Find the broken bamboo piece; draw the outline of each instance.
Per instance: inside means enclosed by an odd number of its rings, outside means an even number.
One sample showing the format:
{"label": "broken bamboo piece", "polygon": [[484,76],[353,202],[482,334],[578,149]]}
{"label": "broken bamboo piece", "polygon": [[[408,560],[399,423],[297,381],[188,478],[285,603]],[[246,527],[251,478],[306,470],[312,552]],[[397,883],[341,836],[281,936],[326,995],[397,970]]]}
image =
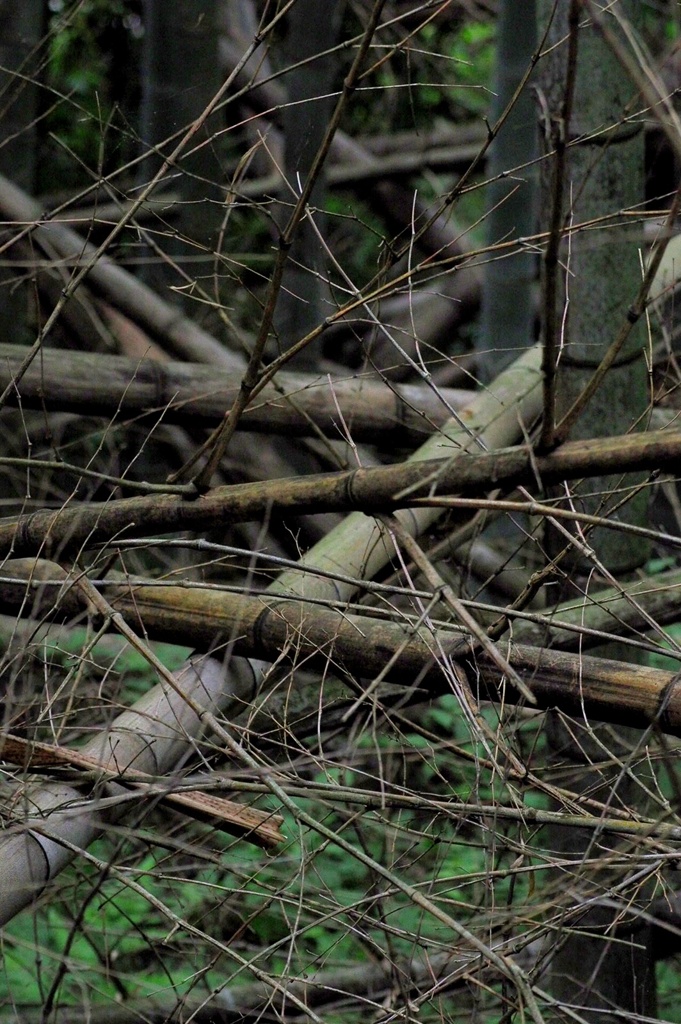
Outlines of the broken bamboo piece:
{"label": "broken bamboo piece", "polygon": [[[155,777],[174,771],[191,750],[203,723],[190,703],[211,713],[227,706],[234,697],[226,678],[223,664],[209,657],[192,659],[176,676],[178,690],[161,682],[96,734],[78,753],[80,757],[95,759],[98,767],[123,776],[129,767]],[[79,849],[84,849],[101,834],[105,822],[114,822],[126,804],[115,799],[107,808],[102,801],[85,799],[76,785],[65,782],[17,786],[18,806],[22,813],[19,821],[6,820],[0,843],[0,927],[41,894],[48,882],[71,862]],[[276,830],[278,822],[275,814],[271,823]]]}

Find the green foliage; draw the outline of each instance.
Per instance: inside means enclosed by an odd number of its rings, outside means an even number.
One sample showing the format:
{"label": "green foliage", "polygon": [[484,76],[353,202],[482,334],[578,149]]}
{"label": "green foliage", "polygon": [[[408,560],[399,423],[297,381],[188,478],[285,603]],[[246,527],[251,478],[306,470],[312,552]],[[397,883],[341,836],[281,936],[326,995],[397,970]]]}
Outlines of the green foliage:
{"label": "green foliage", "polygon": [[[54,664],[72,665],[83,657],[84,648],[88,646],[88,655],[95,663],[103,666],[114,660],[119,672],[140,677],[142,682],[154,685],[155,673],[144,656],[133,648],[125,641],[110,637],[96,644],[90,649],[90,637],[87,631],[81,628],[74,628],[54,642],[46,642],[44,648],[45,658]],[[151,646],[154,652],[170,671],[178,670],[191,652],[190,648],[164,643],[155,643]]]}
{"label": "green foliage", "polygon": [[[81,1006],[84,991],[91,990],[93,998],[104,1002],[125,999],[145,999],[161,994],[181,996],[191,988],[198,972],[206,986],[215,985],[219,978],[202,970],[204,961],[200,951],[187,942],[181,952],[171,938],[172,918],[157,914],[143,894],[125,885],[125,878],[102,880],[97,867],[81,865],[78,870],[80,892],[89,894],[84,903],[54,902],[34,919],[27,915],[20,915],[3,931],[3,949],[6,974],[0,985],[0,1005],[7,1005],[10,1000],[25,1006],[40,1006],[51,988],[56,984],[55,1000],[61,1005]],[[155,901],[163,903],[170,914],[187,914],[186,888],[159,873],[156,859],[149,854],[129,874]],[[104,840],[91,847],[93,855],[112,856],[111,845]],[[30,959],[37,954],[42,966],[36,973]],[[79,907],[79,918],[73,917],[73,906]]]}
{"label": "green foliage", "polygon": [[671,1024],[681,1024],[681,1004],[679,1000],[679,970],[678,963],[673,960],[669,960],[658,963],[656,975],[657,979],[658,1009],[660,1019]]}
{"label": "green foliage", "polygon": [[138,100],[137,54],[140,26],[137,0],[68,0],[57,6],[51,21],[46,83],[59,100],[47,109],[45,128],[54,141],[50,156],[50,180],[43,183],[43,188],[53,188],[58,174],[60,186],[92,183],[90,172],[106,171],[132,154],[135,146],[133,126]]}
{"label": "green foliage", "polygon": [[493,24],[472,21],[464,24],[452,42],[451,57],[456,63],[457,89],[455,99],[462,109],[463,114],[485,116],[489,108],[490,98],[489,88],[492,78],[495,30]]}

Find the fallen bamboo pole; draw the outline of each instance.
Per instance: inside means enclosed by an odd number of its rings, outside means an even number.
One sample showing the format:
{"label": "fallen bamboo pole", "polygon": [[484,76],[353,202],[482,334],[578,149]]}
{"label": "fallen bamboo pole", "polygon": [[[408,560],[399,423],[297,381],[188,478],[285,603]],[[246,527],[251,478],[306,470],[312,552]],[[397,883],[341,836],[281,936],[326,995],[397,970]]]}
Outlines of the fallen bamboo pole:
{"label": "fallen bamboo pole", "polygon": [[[186,358],[216,365],[235,373],[241,373],[245,367],[245,359],[229,350],[175,307],[165,302],[150,288],[135,278],[107,256],[101,256],[88,272],[88,284],[95,292],[109,301],[152,335]],[[62,263],[69,267],[77,267],[90,260],[96,251],[96,247],[66,225],[46,218],[40,204],[4,176],[0,175],[0,210],[5,220],[12,221],[18,231],[24,226],[33,240],[51,256],[56,253]]]}
{"label": "fallen bamboo pole", "polygon": [[[120,791],[107,801],[109,795],[103,785],[109,777],[125,778],[127,768],[158,777],[174,769],[191,750],[194,736],[201,730],[201,719],[196,710],[213,713],[229,704],[232,694],[226,685],[223,665],[212,658],[197,658],[175,675],[177,690],[160,683],[106,727],[101,728],[87,744],[74,753],[83,765],[88,759],[94,761],[103,776],[89,785],[96,788],[94,798],[83,797],[77,782],[39,783],[30,777],[24,785],[17,783],[18,800],[8,802],[0,845],[0,927],[41,894],[48,882],[102,833],[105,822],[115,821],[126,808],[129,797],[121,799]],[[275,815],[270,816],[271,838],[275,840],[281,819]],[[172,792],[173,781],[168,779],[166,792]],[[137,801],[145,798],[142,792],[131,797]],[[29,757],[24,769],[30,773],[31,762]]]}
{"label": "fallen bamboo pole", "polygon": [[[78,352],[43,349],[9,394],[8,405],[118,418],[150,413],[166,422],[195,426],[213,426],[223,419],[239,392],[239,382],[233,373],[204,365],[129,358],[97,352]],[[344,424],[354,440],[403,445],[416,444],[445,424],[453,408],[458,410],[470,403],[473,392],[461,389],[441,389],[439,393],[424,386],[383,384],[374,377],[350,376],[334,380],[320,375],[280,372],[276,387],[270,383],[240,419],[239,429],[302,436],[313,434],[313,425],[338,440]],[[0,391],[11,384],[27,353],[24,347],[0,344]]]}
{"label": "fallen bamboo pole", "polygon": [[[43,511],[0,521],[0,554],[23,555],[103,543],[115,537],[130,538],[181,530],[199,530],[284,513],[308,514],[357,510],[367,514],[405,508],[428,512],[428,523],[436,519],[438,496],[457,494],[483,494],[494,487],[510,489],[521,484],[532,486],[539,479],[543,485],[609,473],[660,470],[676,471],[681,459],[681,431],[669,430],[569,442],[551,454],[536,457],[526,445],[495,452],[470,452],[445,459],[414,460],[391,466],[272,480],[216,488],[196,498],[165,494],[82,504],[71,503],[56,511]],[[627,526],[604,518],[601,526],[626,530]],[[345,530],[357,540],[358,526],[354,519]],[[448,441],[443,437],[441,447],[446,450]],[[674,543],[675,538],[665,536],[665,542]]]}
{"label": "fallen bamboo pole", "polygon": [[[460,629],[436,629],[372,617],[273,594],[249,596],[205,588],[114,583],[103,587],[104,598],[137,630],[142,629],[153,639],[184,643],[219,655],[224,652],[274,661],[283,656],[311,664],[328,664],[356,677],[370,679],[384,672],[387,682],[415,689],[422,700],[452,691],[448,660],[452,658],[466,670],[471,688],[480,700],[516,703],[521,698],[488,655],[480,651],[470,654],[468,639]],[[574,653],[502,642],[498,648],[535,697],[539,709],[557,708],[570,715],[644,728],[652,724],[673,735],[681,735],[681,677],[678,673]],[[22,560],[7,563],[5,569],[16,574],[14,583],[0,578],[0,601],[6,607],[20,608],[22,602],[36,614],[72,616],[83,610],[82,599],[61,566],[39,560]],[[27,587],[36,594],[42,592],[42,603],[25,602]]]}

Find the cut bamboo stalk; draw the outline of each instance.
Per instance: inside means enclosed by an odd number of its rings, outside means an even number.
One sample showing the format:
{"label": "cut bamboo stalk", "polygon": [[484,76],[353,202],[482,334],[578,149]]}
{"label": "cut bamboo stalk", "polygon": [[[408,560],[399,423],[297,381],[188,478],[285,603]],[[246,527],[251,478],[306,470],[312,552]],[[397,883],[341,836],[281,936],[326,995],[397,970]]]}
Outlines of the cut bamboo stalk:
{"label": "cut bamboo stalk", "polygon": [[[76,850],[86,848],[102,831],[105,819],[113,822],[127,806],[125,802],[114,800],[100,808],[97,800],[85,799],[75,784],[36,784],[29,787],[18,785],[17,821],[7,818],[0,848],[0,927],[35,899],[49,882],[74,858]],[[114,774],[124,774],[129,767],[146,774],[160,776],[178,767],[191,752],[203,723],[184,697],[166,684],[159,684],[114,720],[109,728],[102,729],[77,753]],[[184,695],[199,708],[216,713],[232,700],[232,692],[226,684],[224,666],[211,657],[193,660],[175,677]],[[11,802],[2,810],[5,815],[11,808]],[[25,816],[27,806],[31,808],[29,816]]]}

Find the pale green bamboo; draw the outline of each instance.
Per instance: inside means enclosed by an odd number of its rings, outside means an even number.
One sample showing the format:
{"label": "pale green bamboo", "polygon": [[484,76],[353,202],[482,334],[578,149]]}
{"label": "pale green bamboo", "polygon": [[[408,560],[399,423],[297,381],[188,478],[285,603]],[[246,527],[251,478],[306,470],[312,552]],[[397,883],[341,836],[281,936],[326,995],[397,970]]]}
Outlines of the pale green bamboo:
{"label": "pale green bamboo", "polygon": [[[513,639],[531,645],[557,647],[562,650],[578,650],[584,646],[591,647],[598,642],[595,637],[589,638],[580,633],[580,627],[620,636],[628,630],[648,631],[654,621],[659,640],[662,624],[677,621],[681,612],[681,570],[672,570],[655,576],[646,576],[614,587],[598,589],[588,593],[582,598],[568,600],[544,611],[541,622],[517,621],[513,629]],[[573,626],[573,633],[562,626]]]}
{"label": "pale green bamboo", "polygon": [[[201,719],[189,705],[192,701],[204,711],[216,712],[231,700],[231,691],[226,688],[224,670],[220,662],[211,658],[198,658],[189,662],[174,675],[187,699],[183,698],[166,683],[160,683],[113,721],[110,727],[100,730],[79,752],[95,758],[114,771],[124,772],[127,765],[155,776],[178,767],[190,751],[202,725]],[[100,834],[104,825],[97,813],[97,801],[86,800],[76,787],[59,783],[36,784],[35,780],[15,795],[16,820],[6,822],[6,840],[0,844],[0,927],[6,923],[22,909],[34,901],[48,882],[73,860],[73,851],[59,842],[60,838],[73,846],[84,849]],[[125,809],[126,803],[108,807],[106,816],[109,821]],[[28,806],[32,812],[25,817]]]}

